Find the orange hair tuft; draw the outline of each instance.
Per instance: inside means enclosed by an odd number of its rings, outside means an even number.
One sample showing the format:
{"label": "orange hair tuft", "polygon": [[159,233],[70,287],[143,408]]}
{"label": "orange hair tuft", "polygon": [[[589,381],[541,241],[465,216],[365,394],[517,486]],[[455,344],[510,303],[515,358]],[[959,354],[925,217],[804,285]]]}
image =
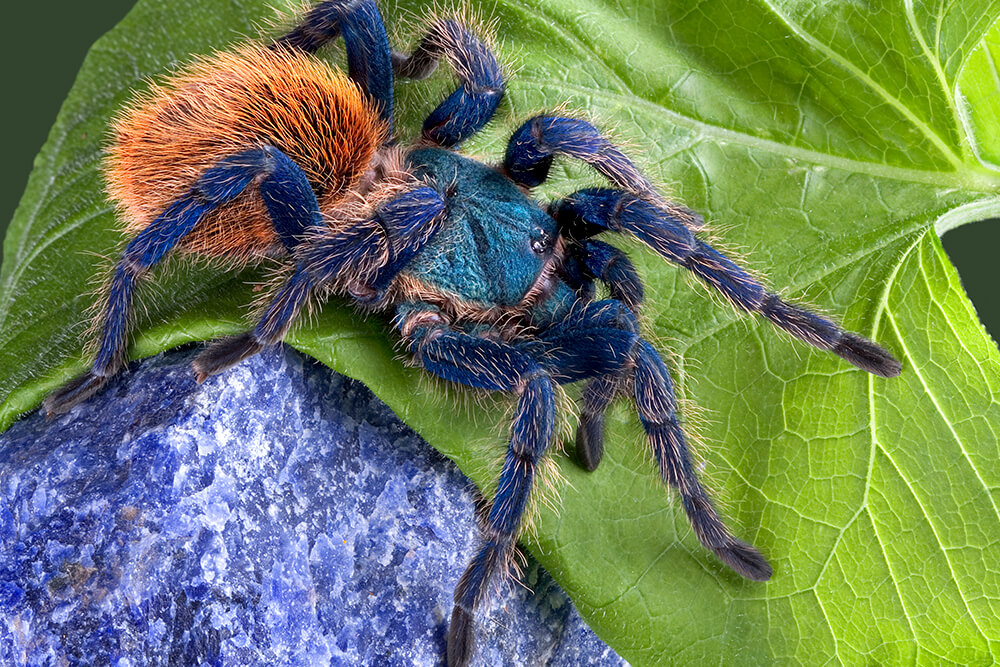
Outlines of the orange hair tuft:
{"label": "orange hair tuft", "polygon": [[[271,144],[286,153],[305,171],[323,211],[329,210],[360,181],[388,130],[359,88],[341,72],[304,53],[249,44],[197,60],[138,99],[115,122],[106,173],[109,196],[121,205],[125,233],[135,233],[146,227],[173,202],[186,194],[200,175],[224,157],[254,147]],[[246,259],[268,254],[278,243],[270,219],[254,184],[234,201],[209,214],[178,244],[188,250],[211,255]]]}

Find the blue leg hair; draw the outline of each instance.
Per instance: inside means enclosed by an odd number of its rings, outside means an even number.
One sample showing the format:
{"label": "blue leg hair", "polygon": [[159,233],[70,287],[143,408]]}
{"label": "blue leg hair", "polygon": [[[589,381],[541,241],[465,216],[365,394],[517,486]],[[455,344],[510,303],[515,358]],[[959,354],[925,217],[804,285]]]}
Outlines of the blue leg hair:
{"label": "blue leg hair", "polygon": [[[622,250],[598,241],[588,240],[576,245],[582,254],[579,259],[591,280],[595,278],[607,285],[614,304],[622,303],[628,308],[620,308],[629,315],[620,315],[617,327],[634,333],[639,329],[630,311],[637,312],[643,297],[643,286],[634,267]],[[595,377],[588,382],[582,393],[582,403],[576,435],[575,448],[577,461],[588,471],[595,471],[603,456],[603,439],[604,415],[610,403],[617,394],[620,383],[617,369],[613,372]],[[593,333],[597,349],[587,351],[592,359],[595,353],[602,356],[607,354],[602,345],[607,334],[601,329]],[[571,328],[567,343],[586,329],[580,328],[574,332]],[[542,337],[552,337],[552,331],[545,333]],[[580,337],[583,342],[587,340],[585,335]],[[589,304],[588,309],[596,305]]]}
{"label": "blue leg hair", "polygon": [[578,303],[565,319],[537,334],[544,347],[544,367],[560,385],[611,374],[616,375],[629,363],[629,351],[638,331],[638,324],[634,315],[623,303],[612,299],[584,304]]}
{"label": "blue leg hair", "polygon": [[546,180],[555,156],[562,155],[580,160],[588,164],[613,184],[654,204],[693,227],[701,226],[704,222],[698,214],[685,208],[666,202],[623,152],[602,135],[598,129],[585,120],[557,116],[541,115],[526,121],[511,137],[507,146],[504,164],[505,173],[521,186],[536,187]]}
{"label": "blue leg hair", "polygon": [[644,297],[644,289],[638,273],[634,266],[623,251],[611,245],[600,241],[587,239],[581,243],[584,254],[584,263],[591,275],[606,285],[612,298],[622,302],[633,312],[638,312]]}
{"label": "blue leg hair", "polygon": [[[94,393],[121,368],[124,360],[133,293],[141,277],[164,257],[210,211],[233,200],[253,181],[258,181],[262,191],[272,191],[277,195],[286,194],[294,178],[305,178],[300,169],[277,148],[265,147],[248,150],[225,158],[205,172],[195,183],[187,195],[173,203],[152,223],[129,242],[113,273],[108,292],[108,301],[103,314],[103,327],[94,364],[87,374],[68,383],[45,399],[43,406],[49,416],[64,412]],[[302,232],[302,225],[280,215],[274,219],[278,236],[286,243]],[[290,208],[306,209],[310,203],[296,200],[285,205]],[[277,204],[265,198],[272,213],[278,209]],[[307,193],[315,210],[315,199],[310,188]]]}
{"label": "blue leg hair", "polygon": [[322,222],[314,196],[301,170],[288,170],[262,183],[260,189],[276,227],[279,221],[297,258],[297,270],[280,290],[253,331],[215,341],[196,358],[193,365],[199,382],[280,341],[318,285],[339,281],[353,298],[362,303],[372,303],[382,298],[394,277],[407,265],[433,235],[445,211],[445,203],[434,189],[421,186],[405,192],[379,209],[369,220],[334,231]]}
{"label": "blue leg hair", "polygon": [[374,0],[327,0],[318,4],[309,11],[295,28],[275,41],[276,46],[294,48],[313,53],[342,34],[344,38],[347,55],[349,76],[375,101],[382,119],[392,128],[393,116],[393,77],[391,51],[383,21]]}
{"label": "blue leg hair", "polygon": [[[699,540],[741,576],[757,580],[767,580],[772,571],[762,556],[751,546],[733,537],[720,518],[696,475],[683,431],[677,417],[676,403],[668,370],[653,346],[639,336],[637,319],[623,303],[607,300],[581,306],[563,323],[539,334],[540,339],[549,346],[544,355],[545,367],[559,383],[597,376],[584,392],[584,412],[602,415],[622,380],[631,374],[636,407],[664,481],[679,490],[686,513]],[[582,463],[596,467],[602,451],[585,442]],[[591,423],[591,428],[599,428],[602,419]]]}
{"label": "blue leg hair", "polygon": [[[611,298],[622,302],[633,312],[638,312],[644,297],[644,289],[636,269],[623,251],[611,245],[591,239],[574,244],[582,255],[581,261],[592,278],[600,281],[608,288]],[[620,382],[615,375],[605,375],[589,381],[582,394],[582,403],[575,443],[577,460],[587,471],[595,471],[603,456],[603,440],[604,414],[618,391]]]}
{"label": "blue leg hair", "polygon": [[727,297],[732,303],[746,311],[759,314],[793,336],[820,349],[831,351],[859,368],[883,377],[893,377],[899,374],[902,365],[881,347],[857,334],[846,331],[827,319],[798,306],[786,302],[766,289],[748,273],[695,236],[683,221],[631,193],[619,190],[596,188],[579,191],[549,208],[567,235],[575,239],[583,239],[606,230],[630,233],[664,257],[686,268]]}
{"label": "blue leg hair", "polygon": [[433,22],[427,33],[409,56],[397,52],[393,54],[393,66],[396,74],[406,78],[421,79],[427,77],[435,70],[439,58],[443,57],[453,66],[461,85],[432,112],[423,125],[423,137],[441,146],[453,147],[479,131],[494,115],[504,95],[505,86],[502,72],[495,56],[486,44],[454,19],[440,19]]}
{"label": "blue leg hair", "polygon": [[638,324],[633,313],[622,302],[612,299],[578,306],[565,321],[541,333],[540,339],[549,346],[545,356],[547,368],[561,383],[589,379],[582,395],[582,405],[576,437],[576,451],[578,462],[590,472],[596,469],[603,455],[603,435],[604,413],[617,392],[620,382],[620,377],[630,361],[629,351],[637,336]]}
{"label": "blue leg hair", "polygon": [[[260,321],[252,331],[214,341],[204,349],[192,363],[198,383],[258,353],[266,347],[280,342],[302,308],[308,301],[315,285],[305,271],[299,268],[280,289]],[[326,228],[313,190],[305,174],[293,160],[277,149],[270,149],[274,165],[271,172],[260,180],[258,188],[278,237],[289,252],[292,252],[317,230]]]}
{"label": "blue leg hair", "polygon": [[296,251],[298,265],[295,273],[280,290],[253,331],[213,341],[192,363],[199,383],[268,347],[280,342],[317,285],[342,280],[348,293],[361,303],[377,302],[385,293],[394,277],[420,250],[432,236],[445,210],[445,205],[439,194],[431,188],[421,187],[406,192],[379,209],[371,219],[335,232],[322,223],[313,192],[300,169],[296,174],[289,172],[260,184],[261,193],[276,224],[280,221],[289,250]]}
{"label": "blue leg hair", "polygon": [[616,375],[608,374],[591,380],[584,389],[582,395],[582,402],[575,442],[575,450],[578,463],[589,472],[593,472],[599,465],[603,457],[604,446],[603,442],[604,420],[605,414],[611,402],[617,394],[620,382]]}
{"label": "blue leg hair", "polygon": [[435,234],[446,212],[446,204],[439,193],[431,187],[421,186],[407,191],[385,204],[368,220],[341,230],[321,229],[297,250],[296,255],[298,262],[317,284],[338,283],[356,300],[363,303],[375,302],[381,298],[394,277],[402,270]]}
{"label": "blue leg hair", "polygon": [[261,319],[252,331],[219,339],[211,343],[197,356],[192,365],[198,383],[202,383],[209,377],[233,366],[243,360],[258,353],[266,347],[280,342],[301,310],[307,303],[315,286],[310,276],[299,268],[280,289]]}
{"label": "blue leg hair", "polygon": [[[431,316],[409,334],[409,347],[415,359],[431,372],[448,380],[483,389],[518,392],[520,396],[511,429],[509,446],[501,472],[497,491],[482,531],[482,543],[457,585],[448,637],[447,659],[450,667],[468,666],[474,651],[474,612],[482,601],[496,575],[506,568],[514,548],[521,520],[531,492],[537,465],[553,436],[555,408],[553,381],[529,353],[513,345],[480,338],[448,329]],[[428,314],[426,310],[415,315],[412,311],[403,319],[402,328],[406,331],[407,322]]]}
{"label": "blue leg hair", "polygon": [[701,543],[716,554],[723,562],[743,577],[758,581],[767,581],[772,573],[771,567],[755,548],[733,536],[719,517],[706,491],[697,478],[690,452],[676,414],[676,403],[668,371],[655,349],[646,340],[638,339],[633,349],[634,367],[633,380],[636,406],[663,480],[678,490],[685,510],[696,535]]}

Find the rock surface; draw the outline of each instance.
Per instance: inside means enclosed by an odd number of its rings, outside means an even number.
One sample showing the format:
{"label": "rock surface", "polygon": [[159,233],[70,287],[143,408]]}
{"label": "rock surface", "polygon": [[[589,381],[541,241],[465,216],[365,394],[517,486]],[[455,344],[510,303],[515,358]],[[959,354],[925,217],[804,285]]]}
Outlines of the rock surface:
{"label": "rock surface", "polygon": [[[225,665],[440,665],[452,592],[475,546],[474,489],[455,467],[421,440],[364,387],[286,349],[267,352],[198,387],[189,368],[192,352],[175,352],[143,362],[91,400],[49,423],[39,413],[22,420],[0,437],[0,664]],[[477,665],[625,664],[584,625],[566,596],[535,563],[524,576],[526,586],[506,586],[479,615]]]}

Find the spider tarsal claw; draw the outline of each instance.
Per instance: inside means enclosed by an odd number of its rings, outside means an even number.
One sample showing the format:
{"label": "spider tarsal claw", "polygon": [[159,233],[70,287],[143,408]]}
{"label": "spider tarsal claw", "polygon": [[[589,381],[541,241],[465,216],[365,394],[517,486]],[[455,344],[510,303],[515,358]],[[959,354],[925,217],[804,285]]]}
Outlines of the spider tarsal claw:
{"label": "spider tarsal claw", "polygon": [[447,643],[447,667],[466,667],[470,664],[474,651],[474,624],[472,615],[460,606],[456,605],[453,610],[449,627]]}
{"label": "spider tarsal claw", "polygon": [[42,408],[49,419],[65,413],[97,392],[108,380],[110,376],[89,373],[68,382],[51,394],[43,401]]}

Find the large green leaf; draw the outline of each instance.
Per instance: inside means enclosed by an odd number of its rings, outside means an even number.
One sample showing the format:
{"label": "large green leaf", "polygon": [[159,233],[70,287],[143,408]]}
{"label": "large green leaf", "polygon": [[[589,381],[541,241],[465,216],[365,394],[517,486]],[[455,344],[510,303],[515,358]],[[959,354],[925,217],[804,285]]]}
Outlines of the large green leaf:
{"label": "large green leaf", "polygon": [[[735,531],[764,549],[776,568],[770,584],[743,582],[698,546],[681,513],[655,478],[635,416],[624,401],[610,414],[607,459],[592,475],[557,457],[562,474],[560,511],[543,508],[528,547],[565,587],[597,632],[633,663],[694,662],[992,663],[1000,653],[1000,355],[977,321],[935,234],[958,224],[999,214],[1000,92],[995,62],[1000,1],[940,2],[568,0],[484,0],[484,14],[497,18],[503,53],[514,71],[504,112],[467,150],[495,160],[515,125],[534,111],[566,104],[612,127],[653,176],[717,226],[719,239],[790,298],[814,304],[888,347],[905,363],[901,377],[883,381],[793,342],[711,298],[676,269],[636,247],[631,252],[649,284],[646,329],[672,357],[680,391],[689,402],[687,423],[696,422],[704,475],[718,492]],[[89,282],[119,242],[98,171],[107,120],[137,86],[190,57],[238,41],[271,13],[263,0],[142,0],[121,25],[94,46],[42,152],[6,241],[0,287],[0,389],[3,424],[36,405],[48,390],[86,367],[81,344]],[[363,320],[340,303],[330,303],[314,325],[290,335],[291,344],[367,384],[403,418],[483,485],[494,476],[509,400],[483,403],[399,364],[384,320]],[[241,329],[256,273],[224,274],[175,263],[149,295],[134,352],[138,356]],[[400,83],[400,126],[409,138],[449,83],[443,75],[427,83]],[[543,193],[567,192],[595,179],[580,168],[566,167]],[[400,0],[416,15],[431,2]],[[401,32],[402,7],[386,17]]]}

